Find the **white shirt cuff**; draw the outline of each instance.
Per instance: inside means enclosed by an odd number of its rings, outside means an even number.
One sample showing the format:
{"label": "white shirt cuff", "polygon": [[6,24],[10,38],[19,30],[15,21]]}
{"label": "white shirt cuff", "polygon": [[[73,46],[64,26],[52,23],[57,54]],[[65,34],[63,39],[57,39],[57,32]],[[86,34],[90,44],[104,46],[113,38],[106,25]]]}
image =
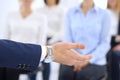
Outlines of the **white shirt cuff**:
{"label": "white shirt cuff", "polygon": [[42,54],[41,55],[40,62],[42,62],[45,58],[47,54],[46,52],[47,50],[46,51],[46,46],[42,46],[41,49],[42,47]]}

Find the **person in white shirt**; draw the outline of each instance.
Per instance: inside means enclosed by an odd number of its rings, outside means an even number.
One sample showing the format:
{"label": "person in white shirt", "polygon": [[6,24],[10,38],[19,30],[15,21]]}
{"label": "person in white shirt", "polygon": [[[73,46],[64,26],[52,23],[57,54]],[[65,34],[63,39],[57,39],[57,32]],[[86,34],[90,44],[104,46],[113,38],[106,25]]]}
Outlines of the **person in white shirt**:
{"label": "person in white shirt", "polygon": [[38,14],[35,10],[34,12],[31,8],[31,5],[33,1],[34,0],[20,0],[21,5],[22,4],[19,11],[13,12],[12,13],[8,15],[7,24],[6,37],[11,40],[22,42],[28,43],[32,43],[44,45],[46,44],[46,39],[47,35],[46,37],[47,29],[47,20],[44,14]]}
{"label": "person in white shirt", "polygon": [[63,25],[64,20],[63,22],[64,18],[64,11],[59,5],[60,0],[44,0],[45,6],[43,8],[39,8],[38,11],[38,13],[42,13],[46,15],[47,16],[48,24],[48,29],[47,36],[51,38],[48,43],[48,44],[52,44],[55,43],[59,41],[61,41],[62,37],[62,32],[64,23]]}
{"label": "person in white shirt", "polygon": [[[47,38],[48,36],[47,40],[47,44],[50,45],[51,45],[60,41],[62,41],[63,34],[62,33],[64,26],[63,28],[64,23],[63,25],[64,19],[64,10],[59,6],[60,0],[44,0],[45,6],[41,8],[40,7],[37,11],[39,12],[37,13],[42,13],[46,15],[47,17],[48,23]],[[51,66],[51,72],[48,68],[47,73],[48,73],[47,75],[49,78],[49,72],[50,74],[50,80],[52,80],[54,78],[56,80],[58,79],[58,74],[57,74],[59,71],[59,64],[55,63],[52,63]],[[48,80],[48,78],[44,79],[47,80]],[[48,63],[47,65],[49,66]]]}
{"label": "person in white shirt", "polygon": [[110,71],[115,69],[113,67],[114,63],[112,61],[114,55],[112,54],[116,54],[120,53],[120,0],[108,0],[108,5],[107,6],[110,12],[111,16],[111,21],[112,19],[111,23],[112,25],[110,33],[111,35],[111,48],[107,55],[107,60],[108,62],[107,69],[108,67],[107,71],[108,75],[107,80],[112,80],[112,76],[113,77],[115,73],[112,72],[114,71]]}
{"label": "person in white shirt", "polygon": [[[119,22],[120,18],[119,20],[120,16],[120,0],[108,0],[108,8],[110,12],[111,16],[111,21],[112,19],[111,23],[112,25],[110,34],[112,35],[112,40],[111,45],[114,51],[119,50],[120,50],[120,48],[119,48],[115,45],[118,43],[120,43],[120,33],[119,26],[120,28],[119,24],[120,24]],[[118,46],[120,46],[119,44]],[[116,46],[116,47],[115,48],[115,46]]]}
{"label": "person in white shirt", "polygon": [[[44,14],[40,13],[42,14],[38,14],[35,10],[34,12],[31,7],[34,0],[22,0],[18,1],[20,2],[20,7],[19,11],[13,12],[8,15],[7,22],[6,37],[5,35],[6,39],[10,39],[10,40],[22,42],[27,43],[32,43],[41,45],[45,45],[46,44],[47,34],[47,20]],[[9,80],[13,80],[12,77],[13,76],[13,77],[16,76],[11,74],[13,74],[13,71],[8,73],[12,75],[11,78],[9,78]],[[15,72],[17,72],[16,70]],[[16,78],[15,80],[17,80]]]}

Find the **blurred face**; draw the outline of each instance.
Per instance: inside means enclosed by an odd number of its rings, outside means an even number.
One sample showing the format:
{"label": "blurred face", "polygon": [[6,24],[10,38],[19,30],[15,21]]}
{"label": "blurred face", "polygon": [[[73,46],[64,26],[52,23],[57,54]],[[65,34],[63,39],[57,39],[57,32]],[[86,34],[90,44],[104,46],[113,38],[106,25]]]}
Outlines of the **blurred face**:
{"label": "blurred face", "polygon": [[30,6],[31,6],[31,5],[33,1],[34,0],[20,0],[21,5]]}
{"label": "blurred face", "polygon": [[54,5],[52,6],[56,5],[56,0],[47,0],[47,5]]}
{"label": "blurred face", "polygon": [[108,4],[113,7],[116,5],[117,0],[108,0]]}
{"label": "blurred face", "polygon": [[88,4],[93,4],[95,2],[92,0],[84,0],[82,1]]}

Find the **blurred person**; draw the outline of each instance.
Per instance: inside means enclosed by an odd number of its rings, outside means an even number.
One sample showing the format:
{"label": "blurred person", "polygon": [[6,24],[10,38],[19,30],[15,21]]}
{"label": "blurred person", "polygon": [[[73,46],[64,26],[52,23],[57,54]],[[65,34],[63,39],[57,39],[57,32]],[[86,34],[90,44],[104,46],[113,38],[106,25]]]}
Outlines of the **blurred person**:
{"label": "blurred person", "polygon": [[120,25],[119,21],[120,23],[119,17],[120,19],[120,0],[108,0],[108,9],[109,9],[111,13],[112,23],[111,32],[112,38],[111,42],[112,50],[115,51],[120,51],[120,27],[119,29]]}
{"label": "blurred person", "polygon": [[63,9],[59,7],[60,0],[44,0],[45,6],[42,8],[38,9],[38,12],[45,14],[47,16],[48,24],[48,28],[47,35],[49,39],[48,40],[48,44],[53,44],[62,40],[62,35],[63,25],[64,11]]}
{"label": "blurred person", "polygon": [[[41,14],[39,14],[35,11],[33,11],[31,7],[32,7],[32,4],[34,0],[19,0],[20,6],[20,7],[19,11],[13,12],[8,15],[7,23],[6,36],[5,35],[6,39],[22,42],[28,43],[32,43],[36,44],[45,45],[46,43],[47,33],[46,29],[47,31],[47,21],[45,15]],[[9,78],[6,80],[18,80],[19,72],[20,71],[16,70],[6,69],[6,74],[10,77],[6,77]],[[17,78],[14,78],[15,77]]]}
{"label": "blurred person", "polygon": [[[64,11],[63,9],[59,7],[60,0],[44,0],[45,6],[43,8],[39,8],[38,11],[40,13],[42,13],[46,15],[47,17],[48,22],[48,26],[47,30],[48,28],[47,33],[47,43],[48,45],[52,45],[53,44],[61,41],[62,39],[63,22],[64,15]],[[44,79],[42,80],[49,80],[49,76],[50,77],[54,76],[54,80],[55,79],[55,75],[58,76],[57,73],[52,73],[55,72],[59,72],[59,64],[55,63],[50,64],[52,65],[44,63],[43,62],[43,66],[48,69],[44,69],[46,70],[44,74]],[[48,68],[49,65],[49,70]],[[55,67],[57,68],[54,68]]]}
{"label": "blurred person", "polygon": [[120,53],[120,0],[108,0],[108,4],[107,7],[109,10],[111,14],[112,23],[110,24],[112,24],[111,31],[110,33],[112,37],[111,40],[111,48],[108,54],[107,53],[108,67],[107,65],[108,69],[108,80],[112,80],[111,76],[112,74],[111,68],[112,70],[111,64],[111,60],[112,56],[111,58],[112,54],[119,53]]}
{"label": "blurred person", "polygon": [[78,43],[82,43],[86,45],[86,49],[82,50],[76,50],[77,52],[82,54],[85,55],[90,54],[94,57],[88,62],[88,64],[83,66],[83,69],[80,68],[80,66],[75,65],[72,67],[64,65],[61,65],[59,77],[59,80],[100,80],[103,78],[104,78],[106,70],[106,55],[110,48],[110,35],[111,21],[109,11],[105,10],[102,9],[96,6],[93,0],[82,0],[84,1],[80,5],[69,10],[66,16],[66,21],[64,41],[69,42]]}

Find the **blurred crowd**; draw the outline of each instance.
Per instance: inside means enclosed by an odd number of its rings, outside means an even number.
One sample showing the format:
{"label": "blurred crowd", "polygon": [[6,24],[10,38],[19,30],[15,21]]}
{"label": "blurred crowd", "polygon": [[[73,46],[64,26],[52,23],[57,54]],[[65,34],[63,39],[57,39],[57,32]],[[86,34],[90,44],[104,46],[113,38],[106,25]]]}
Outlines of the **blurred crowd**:
{"label": "blurred crowd", "polygon": [[[39,78],[42,76],[42,80],[50,80],[50,77],[53,77],[54,80],[111,80],[111,76],[109,63],[109,56],[110,54],[114,54],[116,51],[120,53],[120,0],[108,0],[107,7],[107,9],[102,9],[97,6],[94,2],[94,0],[83,0],[81,4],[74,6],[76,7],[71,8],[66,12],[59,6],[60,0],[44,0],[45,6],[34,10],[31,7],[34,1],[35,0],[18,0],[19,4],[20,4],[19,9],[19,11],[15,11],[8,14],[4,39],[6,39],[27,43],[32,43],[42,45],[54,45],[55,43],[62,42],[83,43],[86,47],[86,48],[82,50],[73,50],[79,53],[77,54],[82,54],[86,55],[90,54],[92,55],[92,59],[86,64],[82,65],[82,69],[78,68],[80,67],[75,65],[71,66],[68,66],[56,63],[47,63],[43,62],[40,64],[38,69],[34,72],[28,73],[30,72],[25,71],[7,68],[0,68],[0,80],[37,80],[37,76]],[[41,75],[36,75],[40,72],[43,74]]]}

